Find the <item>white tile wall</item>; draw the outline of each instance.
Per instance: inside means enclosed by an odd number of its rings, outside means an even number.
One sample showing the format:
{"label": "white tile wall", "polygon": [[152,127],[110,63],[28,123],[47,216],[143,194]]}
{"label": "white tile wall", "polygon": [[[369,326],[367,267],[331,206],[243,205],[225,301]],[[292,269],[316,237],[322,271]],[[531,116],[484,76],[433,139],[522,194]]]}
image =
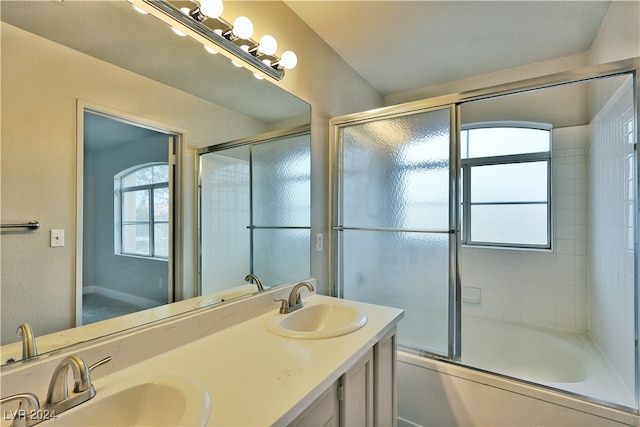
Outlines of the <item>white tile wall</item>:
{"label": "white tile wall", "polygon": [[237,285],[243,284],[245,275],[250,273],[249,238],[248,228],[250,211],[249,188],[249,165],[247,161],[229,157],[209,155],[203,158],[202,173],[201,210],[202,220],[202,240],[201,244],[202,258],[202,294],[219,291]]}
{"label": "white tile wall", "polygon": [[592,142],[590,150],[591,191],[590,210],[593,231],[590,236],[590,318],[589,327],[591,336],[617,372],[630,393],[634,391],[634,289],[635,285],[634,270],[634,178],[636,173],[633,161],[633,96],[632,87],[629,81],[599,113],[592,122]]}
{"label": "white tile wall", "polygon": [[567,127],[553,130],[552,169],[553,214],[554,222],[552,252],[463,247],[462,252],[462,285],[481,289],[481,299],[479,303],[463,303],[464,312],[511,321],[586,333],[588,326],[588,283],[587,279],[588,259],[588,187],[587,156],[588,126]]}

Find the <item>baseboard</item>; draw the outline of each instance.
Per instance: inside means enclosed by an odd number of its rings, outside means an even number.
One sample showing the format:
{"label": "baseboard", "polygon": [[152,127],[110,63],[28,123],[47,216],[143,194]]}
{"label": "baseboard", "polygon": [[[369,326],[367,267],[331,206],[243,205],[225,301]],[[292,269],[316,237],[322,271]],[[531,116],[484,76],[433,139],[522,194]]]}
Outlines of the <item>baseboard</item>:
{"label": "baseboard", "polygon": [[162,304],[158,301],[134,295],[104,287],[96,286],[89,286],[84,288],[83,289],[83,294],[96,293],[103,296],[138,306],[144,309],[156,307]]}

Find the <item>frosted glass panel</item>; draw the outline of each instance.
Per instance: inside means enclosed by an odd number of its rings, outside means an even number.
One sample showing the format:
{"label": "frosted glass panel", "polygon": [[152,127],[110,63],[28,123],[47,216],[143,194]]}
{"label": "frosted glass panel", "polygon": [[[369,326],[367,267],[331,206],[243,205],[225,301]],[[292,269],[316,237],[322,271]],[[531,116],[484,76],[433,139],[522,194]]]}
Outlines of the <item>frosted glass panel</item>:
{"label": "frosted glass panel", "polygon": [[254,244],[254,257],[253,273],[257,275],[265,286],[279,285],[303,279],[310,275],[310,229],[256,229],[253,234]]}
{"label": "frosted glass panel", "polygon": [[[405,316],[399,325],[399,342],[403,345],[448,355],[449,319],[449,236],[450,116],[449,108],[349,126],[341,128],[342,169],[340,179],[341,193],[339,211],[342,216],[339,220],[344,228],[340,233],[340,285],[344,298],[405,309]],[[398,231],[364,230],[368,228],[394,229]],[[417,232],[418,230],[439,232]]]}
{"label": "frosted glass panel", "polygon": [[400,343],[444,354],[448,352],[448,291],[449,287],[448,266],[448,258],[449,236],[445,234],[361,231],[344,230],[342,234],[343,238],[343,270],[344,298],[405,309],[405,316],[399,324],[398,335]]}
{"label": "frosted glass panel", "polygon": [[307,134],[254,145],[252,149],[253,213],[253,221],[255,226],[310,226],[310,136]]}
{"label": "frosted glass panel", "polygon": [[346,227],[373,227],[448,230],[449,194],[449,144],[450,140],[449,123],[449,109],[444,109],[409,116],[393,118],[342,128],[343,171],[342,190],[343,215],[342,224]]}

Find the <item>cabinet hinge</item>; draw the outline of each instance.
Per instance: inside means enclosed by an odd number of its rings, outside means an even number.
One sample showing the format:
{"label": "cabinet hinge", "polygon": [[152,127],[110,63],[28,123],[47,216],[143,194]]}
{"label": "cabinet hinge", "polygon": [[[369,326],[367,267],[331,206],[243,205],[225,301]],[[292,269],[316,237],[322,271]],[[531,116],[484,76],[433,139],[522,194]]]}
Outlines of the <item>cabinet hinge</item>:
{"label": "cabinet hinge", "polygon": [[338,401],[343,401],[344,399],[344,386],[343,384],[339,384],[338,387]]}

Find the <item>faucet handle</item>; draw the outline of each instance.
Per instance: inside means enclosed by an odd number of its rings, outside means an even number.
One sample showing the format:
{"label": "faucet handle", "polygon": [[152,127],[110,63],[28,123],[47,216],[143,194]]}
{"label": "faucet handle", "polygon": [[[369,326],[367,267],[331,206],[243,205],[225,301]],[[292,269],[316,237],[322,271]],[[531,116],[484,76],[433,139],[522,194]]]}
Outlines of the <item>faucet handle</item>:
{"label": "faucet handle", "polygon": [[22,359],[30,358],[38,355],[37,347],[34,333],[32,328],[30,324],[25,322],[18,327],[16,332],[19,337],[20,335],[22,342]]}
{"label": "faucet handle", "polygon": [[89,372],[91,372],[96,368],[101,366],[111,361],[112,357],[110,356],[107,357],[89,366]]}
{"label": "faucet handle", "polygon": [[280,314],[284,314],[288,313],[289,304],[288,299],[284,298],[280,299],[274,299],[274,302],[281,302],[281,305],[279,311]]}

